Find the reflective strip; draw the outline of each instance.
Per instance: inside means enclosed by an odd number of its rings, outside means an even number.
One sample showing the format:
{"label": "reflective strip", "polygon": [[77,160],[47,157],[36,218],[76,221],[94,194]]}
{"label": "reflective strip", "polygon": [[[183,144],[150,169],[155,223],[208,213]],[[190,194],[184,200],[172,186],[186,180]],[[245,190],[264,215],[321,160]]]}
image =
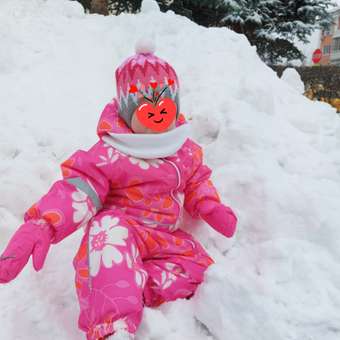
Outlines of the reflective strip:
{"label": "reflective strip", "polygon": [[146,224],[155,224],[163,226],[171,226],[175,224],[173,223],[161,223],[153,220],[141,218],[134,216],[133,218]]}
{"label": "reflective strip", "polygon": [[66,179],[67,182],[74,185],[74,186],[82,191],[87,195],[88,195],[93,203],[97,209],[97,211],[101,209],[102,207],[101,201],[100,200],[97,194],[88,183],[83,180],[82,178],[78,177],[76,178],[72,178]]}

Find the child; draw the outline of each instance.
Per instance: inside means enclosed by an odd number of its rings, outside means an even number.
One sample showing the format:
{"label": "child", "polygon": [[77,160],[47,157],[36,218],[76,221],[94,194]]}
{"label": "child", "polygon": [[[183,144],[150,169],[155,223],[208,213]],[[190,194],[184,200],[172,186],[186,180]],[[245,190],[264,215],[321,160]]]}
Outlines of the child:
{"label": "child", "polygon": [[155,307],[167,301],[192,297],[198,286],[203,280],[205,271],[214,261],[191,235],[181,230],[183,207],[194,218],[201,217],[213,228],[227,237],[233,237],[237,221],[234,212],[222,203],[210,179],[211,170],[202,163],[202,148],[189,138],[189,125],[179,110],[179,83],[175,71],[168,63],[154,55],[154,47],[139,45],[135,55],[127,59],[116,71],[117,98],[106,106],[101,116],[97,129],[99,141],[87,151],[79,150],[61,165],[63,179],[54,183],[48,193],[44,196],[25,213],[24,223],[15,233],[0,259],[0,283],[6,283],[14,279],[27,263],[31,254],[35,270],[39,271],[43,265],[50,246],[61,241],[80,227],[84,227],[84,235],[79,249],[73,261],[76,274],[75,281],[80,307],[79,326],[87,335],[87,339],[133,339],[142,318],[143,306]]}

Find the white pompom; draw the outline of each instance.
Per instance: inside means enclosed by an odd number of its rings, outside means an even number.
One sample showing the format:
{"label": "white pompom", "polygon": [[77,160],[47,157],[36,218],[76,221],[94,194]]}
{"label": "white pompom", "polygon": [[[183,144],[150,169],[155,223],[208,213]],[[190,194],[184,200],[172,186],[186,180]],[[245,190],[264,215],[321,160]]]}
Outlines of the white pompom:
{"label": "white pompom", "polygon": [[156,49],[155,46],[154,42],[150,39],[144,38],[142,38],[138,40],[135,46],[135,52],[138,53],[154,53]]}
{"label": "white pompom", "polygon": [[142,13],[159,12],[160,10],[160,8],[156,0],[143,0],[141,7],[141,11]]}

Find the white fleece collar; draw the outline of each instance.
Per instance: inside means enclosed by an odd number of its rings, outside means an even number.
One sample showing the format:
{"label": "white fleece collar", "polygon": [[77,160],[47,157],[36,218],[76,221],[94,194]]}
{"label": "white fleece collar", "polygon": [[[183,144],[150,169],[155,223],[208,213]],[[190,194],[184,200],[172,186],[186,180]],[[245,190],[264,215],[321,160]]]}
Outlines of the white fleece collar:
{"label": "white fleece collar", "polygon": [[191,129],[190,124],[186,123],[174,129],[167,132],[156,134],[114,133],[101,137],[106,143],[112,146],[121,152],[134,157],[145,159],[150,159],[161,158],[173,155],[180,149],[187,139],[191,137]]}

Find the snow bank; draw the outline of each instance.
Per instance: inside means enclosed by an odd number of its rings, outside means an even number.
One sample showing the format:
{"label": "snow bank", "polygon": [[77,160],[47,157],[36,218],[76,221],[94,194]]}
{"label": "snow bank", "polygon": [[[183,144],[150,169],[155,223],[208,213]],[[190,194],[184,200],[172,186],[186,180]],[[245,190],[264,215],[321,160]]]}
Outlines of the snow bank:
{"label": "snow bank", "polygon": [[[115,93],[113,78],[115,68],[132,53],[136,41],[146,26],[156,41],[157,52],[174,66],[180,76],[182,112],[192,119],[196,139],[205,146],[206,161],[214,170],[213,179],[225,203],[232,205],[239,217],[239,230],[235,240],[225,239],[203,223],[188,219],[186,229],[192,232],[202,243],[217,262],[207,273],[206,280],[193,299],[173,302],[154,310],[146,309],[137,340],[186,340],[190,339],[245,340],[254,339],[339,340],[340,324],[339,308],[340,304],[340,208],[340,131],[339,118],[328,104],[309,101],[262,63],[244,36],[238,35],[224,28],[204,28],[170,12],[163,14],[147,6],[145,11],[137,15],[123,14],[117,17],[104,17],[97,15],[84,15],[78,3],[64,0],[1,0],[0,9],[0,250],[23,219],[23,212],[47,190],[55,179],[60,178],[59,163],[79,148],[86,148],[96,141],[96,123],[102,109]],[[35,273],[30,264],[16,281],[0,288],[0,339],[83,339],[83,335],[77,328],[78,307],[73,282],[72,260],[81,238],[80,231],[52,249],[43,272]]]}
{"label": "snow bank", "polygon": [[303,94],[305,91],[304,83],[302,81],[301,77],[297,71],[293,68],[289,68],[285,69],[281,77],[281,79],[285,81],[288,84],[300,94]]}

